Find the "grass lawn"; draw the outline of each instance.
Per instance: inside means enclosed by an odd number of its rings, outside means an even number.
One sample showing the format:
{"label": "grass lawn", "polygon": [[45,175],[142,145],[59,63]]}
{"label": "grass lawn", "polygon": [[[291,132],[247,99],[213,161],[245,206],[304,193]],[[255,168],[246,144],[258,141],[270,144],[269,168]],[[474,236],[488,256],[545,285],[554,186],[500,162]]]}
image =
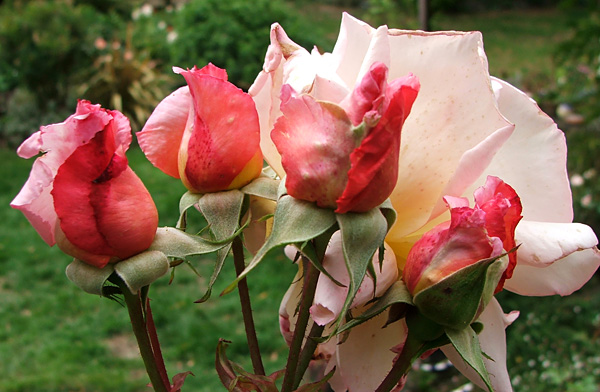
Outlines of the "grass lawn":
{"label": "grass lawn", "polygon": [[[49,248],[34,231],[20,212],[7,207],[26,179],[32,162],[19,159],[13,151],[0,148],[0,206],[0,331],[0,391],[10,392],[109,391],[149,391],[144,385],[147,379],[133,338],[125,309],[112,301],[83,293],[66,279],[63,271],[70,260],[56,248]],[[597,392],[600,384],[600,283],[597,277],[581,291],[567,298],[529,298],[507,293],[498,295],[505,311],[519,309],[522,315],[507,331],[509,348],[508,363],[516,391],[575,392]],[[166,276],[153,285],[150,294],[159,335],[170,376],[190,369],[196,376],[188,379],[185,390],[201,392],[223,390],[214,370],[214,352],[219,337],[234,341],[228,350],[229,357],[250,369],[238,300],[235,292],[223,297],[217,295],[233,278],[233,266],[228,263],[213,292],[214,296],[205,304],[194,304],[204,293],[207,279],[212,271],[210,257],[195,261],[200,277],[184,266],[178,268],[174,281],[170,287]],[[440,29],[482,30],[492,73],[527,88],[537,88],[551,80],[551,45],[563,36],[566,20],[556,11],[528,11],[516,13],[492,13],[473,16],[435,17],[433,26]],[[277,311],[281,298],[297,269],[281,255],[271,255],[249,278],[263,356],[268,373],[284,366],[287,349],[279,334]],[[185,191],[180,182],[165,175],[152,167],[136,147],[128,155],[132,166],[149,189],[159,209],[160,225],[175,225],[179,198]],[[408,391],[450,391],[467,381],[451,369],[438,372],[417,371],[411,378]],[[338,9],[323,7],[313,15],[316,22],[334,45],[340,14]]]}

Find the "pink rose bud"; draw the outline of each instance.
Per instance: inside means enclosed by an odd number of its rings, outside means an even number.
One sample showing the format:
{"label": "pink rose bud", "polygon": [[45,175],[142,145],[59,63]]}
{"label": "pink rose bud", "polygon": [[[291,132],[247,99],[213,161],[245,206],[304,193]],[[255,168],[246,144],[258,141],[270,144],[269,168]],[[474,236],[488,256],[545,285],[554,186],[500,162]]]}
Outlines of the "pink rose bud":
{"label": "pink rose bud", "polygon": [[242,187],[260,175],[263,159],[259,144],[259,124],[254,102],[249,95],[227,81],[226,71],[210,64],[201,69],[194,67],[191,71],[174,67],[174,71],[183,75],[189,85],[177,90],[163,100],[156,108],[141,131],[137,135],[140,146],[148,158],[154,165],[167,174],[181,179],[186,188],[195,193],[217,192]]}
{"label": "pink rose bud", "polygon": [[[445,197],[444,199],[450,208],[451,220],[436,226],[415,243],[408,255],[403,273],[403,279],[414,298],[415,305],[426,315],[443,325],[454,327],[464,327],[474,320],[487,303],[493,294],[501,289],[505,279],[509,278],[516,263],[516,256],[514,234],[515,228],[521,217],[521,203],[513,188],[496,177],[489,176],[484,186],[475,191],[475,208],[470,208],[467,198]],[[501,255],[503,260],[497,260]],[[502,256],[509,252],[509,256]]]}
{"label": "pink rose bud", "polygon": [[337,213],[367,211],[379,205],[389,197],[397,181],[401,130],[419,90],[419,84],[415,76],[411,75],[387,83],[387,67],[381,63],[375,63],[348,97],[339,106],[329,102],[318,101],[308,94],[297,95],[288,84],[282,87],[281,110],[283,114],[275,124],[271,137],[282,158],[282,164],[286,174],[286,187],[288,194],[296,198],[313,202],[322,207],[335,209]]}
{"label": "pink rose bud", "polygon": [[128,119],[117,111],[106,110],[87,101],[79,101],[75,114],[62,123],[45,126],[28,138],[18,149],[19,157],[28,158],[44,153],[34,163],[29,179],[10,206],[22,211],[42,238],[51,246],[57,243],[64,252],[100,269],[110,262],[128,258],[147,249],[154,239],[158,222],[158,214],[152,198],[141,181],[130,168],[125,153],[131,141],[131,131]]}

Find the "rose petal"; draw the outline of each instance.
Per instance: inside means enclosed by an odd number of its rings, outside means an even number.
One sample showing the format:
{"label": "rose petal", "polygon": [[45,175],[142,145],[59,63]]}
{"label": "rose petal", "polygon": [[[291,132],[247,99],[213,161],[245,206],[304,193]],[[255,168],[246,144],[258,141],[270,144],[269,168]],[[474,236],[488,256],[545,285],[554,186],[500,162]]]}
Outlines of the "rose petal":
{"label": "rose petal", "polygon": [[121,174],[110,180],[96,185],[90,198],[95,211],[96,221],[98,229],[109,245],[115,251],[114,255],[124,260],[149,248],[154,238],[158,220],[158,213],[151,196],[140,179],[131,168],[127,167]]}
{"label": "rose petal", "polygon": [[[301,95],[297,98],[291,97],[281,105],[285,116],[279,118],[270,134],[282,157],[282,163],[286,173],[286,187],[289,194],[294,197],[305,200],[316,202],[321,207],[335,208],[338,196],[342,194],[348,178],[347,173],[350,168],[350,154],[354,149],[355,143],[351,130],[351,123],[344,111],[340,107],[330,104],[316,102],[310,95]],[[291,89],[287,84],[282,94]]]}
{"label": "rose petal", "polygon": [[178,153],[192,102],[188,85],[178,89],[160,102],[156,107],[141,131],[136,134],[140,147],[150,162],[155,166],[165,173],[176,178],[180,178],[178,167]]}
{"label": "rose petal", "polygon": [[[63,122],[41,127],[39,131],[30,136],[19,148],[17,152],[22,158],[29,158],[41,153],[45,153],[34,162],[29,178],[20,192],[11,203],[12,207],[21,210],[42,238],[51,246],[55,243],[54,229],[57,217],[53,207],[51,192],[55,175],[58,169],[73,152],[80,146],[89,142],[99,130],[103,129],[118,112],[111,112],[112,116],[106,111],[100,109],[100,105],[92,105],[89,101],[78,101],[76,112]],[[126,131],[131,131],[127,128],[129,123],[120,118],[118,129],[121,140],[126,141],[126,137],[121,135]]]}
{"label": "rose petal", "polygon": [[[373,37],[375,30],[367,24],[355,18],[344,12],[342,18],[340,30],[335,46],[332,52],[336,66],[335,68],[339,76],[349,88],[352,88],[360,77],[361,71],[365,57],[371,46],[371,41]],[[372,64],[368,64],[368,68]]]}
{"label": "rose petal", "polygon": [[524,220],[517,226],[516,233],[516,242],[521,245],[518,252],[518,260],[519,265],[528,265],[534,267],[544,267],[574,252],[585,249],[592,248],[599,243],[592,229],[585,225],[577,223],[559,223],[535,222]]}
{"label": "rose petal", "polygon": [[54,211],[53,200],[51,193],[52,188],[53,174],[51,170],[42,159],[37,159],[34,163],[29,177],[25,185],[11,203],[11,207],[15,208],[23,212],[26,217],[34,228],[46,243],[51,246],[55,244],[55,239],[54,230],[57,218],[56,212]]}
{"label": "rose petal", "polygon": [[390,30],[391,65],[389,78],[396,78],[410,72],[414,73],[421,83],[421,90],[404,125],[402,133],[402,143],[399,161],[399,178],[391,199],[398,212],[398,218],[389,235],[391,240],[396,241],[426,223],[443,190],[451,179],[464,153],[472,149],[497,130],[510,125],[497,109],[495,97],[491,88],[488,71],[479,49],[482,45],[481,33],[445,32],[431,33],[410,31]]}
{"label": "rose petal", "polygon": [[193,129],[189,128],[184,133],[179,155],[180,175],[185,174],[185,186],[199,193],[220,191],[228,189],[249,164],[247,182],[234,185],[242,186],[259,175],[262,167],[262,156],[260,152],[259,139],[260,131],[258,117],[252,98],[234,85],[221,79],[206,74],[201,70],[194,69],[181,72],[188,83],[194,107]]}
{"label": "rose petal", "polygon": [[521,295],[534,296],[544,296],[557,294],[563,296],[569,295],[574,292],[580,289],[586,282],[590,280],[600,265],[600,253],[596,247],[575,252],[551,264],[544,268],[540,268],[518,262],[513,274],[512,278],[506,281],[504,288]]}
{"label": "rose petal", "polygon": [[330,383],[336,392],[346,391],[357,392],[374,391],[391,369],[396,355],[391,349],[405,340],[407,331],[404,322],[395,322],[382,329],[387,319],[387,312],[386,312],[352,329],[346,341],[338,345],[336,360],[337,369]]}
{"label": "rose petal", "polygon": [[524,220],[548,222],[572,222],[572,199],[566,169],[566,146],[564,134],[557,127],[553,120],[539,109],[536,103],[524,93],[500,79],[493,79],[500,111],[511,121],[515,123],[515,130],[513,134],[496,155],[480,181],[483,183],[485,174],[497,176],[513,187],[522,200]]}
{"label": "rose petal", "polygon": [[[489,373],[491,382],[495,392],[508,392],[512,391],[512,387],[506,365],[506,351],[505,328],[513,322],[518,316],[518,312],[512,312],[506,316],[497,300],[493,298],[480,316],[479,321],[483,323],[484,327],[482,332],[478,335],[482,351],[492,359],[483,358],[484,363]],[[441,348],[444,353],[459,371],[480,387],[485,389],[485,385],[477,373],[468,365],[462,359],[455,349],[450,344]]]}
{"label": "rose petal", "polygon": [[514,125],[510,125],[497,130],[474,147],[464,153],[459,162],[455,172],[446,185],[439,198],[438,201],[431,214],[430,219],[434,218],[446,211],[446,206],[442,197],[449,196],[461,196],[472,197],[473,191],[469,192],[466,190],[475,186],[480,186],[476,182],[486,170],[495,155],[506,141],[510,138],[514,130]]}

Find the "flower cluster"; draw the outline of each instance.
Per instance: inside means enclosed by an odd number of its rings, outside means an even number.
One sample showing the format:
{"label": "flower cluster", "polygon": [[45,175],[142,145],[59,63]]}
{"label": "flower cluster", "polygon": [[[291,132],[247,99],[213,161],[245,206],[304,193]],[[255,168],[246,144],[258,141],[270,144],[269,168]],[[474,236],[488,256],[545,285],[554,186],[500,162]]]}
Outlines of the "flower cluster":
{"label": "flower cluster", "polygon": [[[128,306],[137,306],[146,338],[146,366],[154,387],[161,383],[166,390],[179,390],[187,373],[168,380],[153,327],[143,288],[192,255],[216,252],[215,272],[202,302],[206,300],[229,252],[233,251],[238,277],[226,292],[238,283],[255,376],[226,360],[223,341],[217,349],[217,373],[228,388],[275,384],[282,371],[265,377],[253,332],[249,299],[244,297],[246,275],[273,249],[283,247],[301,269],[280,305],[280,330],[291,347],[281,392],[296,390],[311,357],[325,358],[327,375],[308,390],[317,390],[327,381],[335,391],[386,391],[400,387],[415,357],[439,347],[458,369],[477,384],[498,391],[512,390],[506,366],[505,329],[519,314],[506,314],[493,296],[504,289],[523,295],[569,295],[588,281],[600,264],[597,239],[590,227],[573,222],[564,135],[528,96],[509,84],[489,75],[480,33],[407,31],[372,27],[344,13],[339,37],[332,53],[309,52],[292,41],[279,24],[272,25],[264,67],[247,94],[227,81],[227,72],[211,64],[186,70],[173,68],[188,83],[161,101],[136,137],[149,162],[165,173],[180,179],[188,192],[181,197],[178,227],[158,229],[158,213],[149,193],[128,165],[125,153],[132,139],[129,121],[120,113],[80,100],[75,113],[62,123],[43,127],[23,143],[17,153],[26,159],[38,155],[28,181],[10,205],[22,211],[43,239],[76,259],[67,275],[85,290],[105,295],[104,282],[123,280],[137,301],[123,291]],[[209,224],[199,235],[186,233],[186,210],[194,205]],[[255,256],[246,266],[241,239]],[[317,334],[307,340],[305,330],[312,323]],[[263,170],[264,157],[272,170]]]}

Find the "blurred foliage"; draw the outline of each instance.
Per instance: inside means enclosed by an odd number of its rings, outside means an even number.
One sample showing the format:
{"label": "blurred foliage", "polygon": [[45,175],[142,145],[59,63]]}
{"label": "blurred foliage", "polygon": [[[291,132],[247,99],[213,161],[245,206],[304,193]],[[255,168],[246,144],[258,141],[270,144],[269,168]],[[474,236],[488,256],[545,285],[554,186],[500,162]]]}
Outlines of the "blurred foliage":
{"label": "blurred foliage", "polygon": [[103,106],[123,112],[130,120],[134,132],[140,130],[158,102],[165,97],[165,87],[170,85],[168,77],[156,69],[156,63],[145,56],[136,56],[131,46],[131,39],[128,38],[123,48],[120,42],[116,41],[109,45],[101,40],[97,42],[97,46],[103,47],[101,55],[97,58],[84,81],[78,88],[78,95],[93,102],[101,102]]}
{"label": "blurred foliage", "polygon": [[289,36],[295,39],[297,43],[310,49],[311,45],[320,43],[323,39],[316,35],[306,19],[302,19],[282,1],[274,0],[258,0],[251,2],[243,0],[192,0],[176,11],[173,20],[176,36],[171,46],[170,57],[173,65],[190,68],[194,65],[202,66],[209,62],[227,70],[231,82],[245,89],[249,87],[261,69],[269,40],[269,28],[272,23],[277,22],[284,26]]}

